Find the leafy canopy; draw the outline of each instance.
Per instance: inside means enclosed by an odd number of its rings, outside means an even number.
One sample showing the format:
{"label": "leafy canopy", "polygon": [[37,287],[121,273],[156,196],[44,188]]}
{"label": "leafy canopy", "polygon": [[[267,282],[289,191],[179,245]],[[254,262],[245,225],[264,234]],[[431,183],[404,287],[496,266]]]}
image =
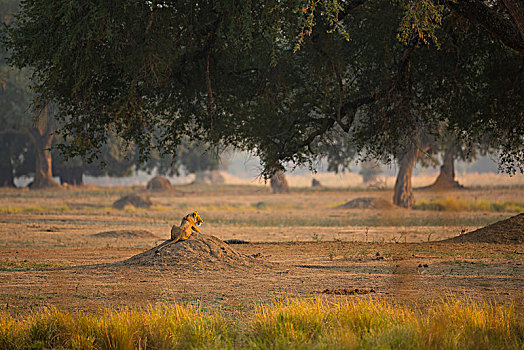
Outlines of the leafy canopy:
{"label": "leafy canopy", "polygon": [[152,150],[173,155],[183,138],[217,144],[221,142],[252,151],[261,157],[267,175],[287,162],[298,164],[311,163],[322,153],[322,144],[333,144],[341,133],[361,152],[378,155],[399,153],[415,140],[421,129],[436,134],[443,121],[465,141],[474,143],[487,134],[503,151],[502,161],[513,171],[524,163],[523,120],[522,56],[518,51],[456,13],[453,3],[407,0],[390,2],[385,0],[323,1],[306,0],[284,1],[199,1],[73,0],[65,3],[24,0],[16,22],[7,28],[4,42],[11,50],[12,63],[20,67],[32,67],[34,88],[42,101],[53,101],[60,107],[58,117],[64,125],[60,131],[69,142],[61,147],[67,154],[93,158],[111,133],[137,145],[143,160]]}

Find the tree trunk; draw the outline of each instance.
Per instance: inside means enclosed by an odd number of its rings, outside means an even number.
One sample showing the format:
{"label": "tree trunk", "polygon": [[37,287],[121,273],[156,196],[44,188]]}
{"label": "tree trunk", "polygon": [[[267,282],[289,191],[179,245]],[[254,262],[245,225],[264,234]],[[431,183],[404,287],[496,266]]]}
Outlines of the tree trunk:
{"label": "tree trunk", "polygon": [[454,153],[452,150],[448,149],[444,152],[443,163],[440,169],[440,174],[444,177],[451,178],[449,179],[454,179],[455,177],[454,160]]}
{"label": "tree trunk", "polygon": [[34,182],[30,185],[31,189],[38,189],[50,187],[59,187],[60,185],[53,179],[52,170],[52,158],[50,148],[52,144],[53,134],[49,133],[45,133],[41,134],[37,128],[33,128],[31,132],[35,146],[35,154],[36,158]]}
{"label": "tree trunk", "polygon": [[446,149],[444,153],[443,162],[442,166],[440,168],[440,172],[435,182],[431,185],[426,188],[430,189],[442,189],[440,190],[459,188],[464,188],[455,180],[454,157],[454,152],[453,145],[452,145]]}
{"label": "tree trunk", "polygon": [[400,157],[399,162],[399,171],[395,182],[393,202],[397,206],[405,208],[411,208],[414,203],[414,199],[412,185],[412,173],[417,159],[420,153],[417,147],[413,145],[407,152]]}
{"label": "tree trunk", "polygon": [[524,42],[524,5],[522,0],[503,0],[504,4],[514,21]]}
{"label": "tree trunk", "polygon": [[60,179],[62,184],[66,183],[70,185],[77,186],[82,186],[83,184],[83,170],[84,170],[82,166],[78,167],[74,167],[62,168],[60,170]]}
{"label": "tree trunk", "polygon": [[5,138],[2,143],[2,155],[0,155],[0,187],[15,187],[14,182],[13,169],[10,157],[9,143]]}
{"label": "tree trunk", "polygon": [[288,193],[289,191],[289,187],[285,175],[283,171],[279,170],[274,174],[273,175],[270,180],[270,184],[273,191],[273,193]]}
{"label": "tree trunk", "polygon": [[199,171],[195,172],[195,178],[193,182],[191,183],[198,184],[221,184],[225,183],[225,180],[218,170],[206,170],[204,171]]}
{"label": "tree trunk", "polygon": [[360,172],[359,173],[363,178],[363,182],[364,184],[368,184],[376,182],[379,174],[381,173],[381,168],[379,164],[377,162],[373,161],[366,161],[362,163]]}
{"label": "tree trunk", "polygon": [[16,187],[14,184],[13,169],[10,160],[7,161],[7,162],[0,164],[0,187]]}

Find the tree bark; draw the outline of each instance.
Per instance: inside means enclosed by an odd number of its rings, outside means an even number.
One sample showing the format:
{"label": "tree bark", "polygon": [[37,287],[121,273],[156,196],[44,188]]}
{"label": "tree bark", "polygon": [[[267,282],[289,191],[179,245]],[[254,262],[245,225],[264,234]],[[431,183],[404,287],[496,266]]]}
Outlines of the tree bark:
{"label": "tree bark", "polygon": [[446,149],[444,153],[442,166],[440,168],[440,172],[437,178],[433,184],[427,187],[429,189],[440,189],[444,190],[447,189],[464,188],[455,179],[455,174],[454,161],[455,156],[453,148],[453,145],[452,145]]}
{"label": "tree bark", "polygon": [[195,172],[195,178],[193,182],[191,183],[198,184],[221,184],[225,183],[225,180],[218,170],[206,170],[204,171],[199,171]]}
{"label": "tree bark", "polygon": [[518,4],[520,0],[503,0],[504,5],[508,10],[512,18],[506,18],[484,2],[479,0],[471,1],[441,0],[432,0],[437,4],[444,4],[455,13],[473,23],[477,23],[483,27],[491,34],[507,46],[521,53],[524,53],[524,41],[522,37],[523,15],[518,11],[522,11],[522,5]]}
{"label": "tree bark", "polygon": [[440,174],[444,177],[454,180],[455,176],[454,159],[454,153],[451,149],[446,149],[443,159],[443,163],[440,169]]}
{"label": "tree bark", "polygon": [[53,179],[52,168],[52,158],[50,148],[52,144],[53,134],[45,132],[43,133],[37,128],[33,128],[31,131],[32,138],[35,145],[35,154],[36,158],[35,167],[35,174],[33,182],[30,186],[33,189],[39,189],[51,187],[59,187],[60,185]]}
{"label": "tree bark", "polygon": [[66,183],[70,185],[77,186],[82,186],[83,184],[83,172],[84,170],[82,166],[78,167],[74,167],[60,168],[59,176],[62,184]]}
{"label": "tree bark", "polygon": [[13,169],[10,157],[9,146],[9,141],[4,139],[2,143],[2,154],[0,157],[0,187],[15,187],[14,182]]}
{"label": "tree bark", "polygon": [[399,172],[398,172],[394,188],[394,192],[393,203],[399,207],[410,208],[414,205],[414,198],[412,186],[412,173],[417,159],[420,154],[420,150],[413,144],[408,151],[399,158]]}
{"label": "tree bark", "polygon": [[363,178],[363,184],[367,184],[378,181],[377,180],[378,174],[382,173],[381,172],[381,169],[378,163],[373,161],[366,161],[362,163],[360,172],[359,173]]}
{"label": "tree bark", "polygon": [[502,1],[513,19],[518,29],[522,39],[524,42],[524,3],[520,0],[504,0]]}
{"label": "tree bark", "polygon": [[10,161],[7,162],[2,164],[0,164],[0,187],[16,187],[14,183],[13,170],[12,165]]}
{"label": "tree bark", "polygon": [[289,191],[289,186],[284,173],[284,172],[280,170],[273,174],[273,175],[270,180],[270,184],[274,194],[279,193],[288,193]]}

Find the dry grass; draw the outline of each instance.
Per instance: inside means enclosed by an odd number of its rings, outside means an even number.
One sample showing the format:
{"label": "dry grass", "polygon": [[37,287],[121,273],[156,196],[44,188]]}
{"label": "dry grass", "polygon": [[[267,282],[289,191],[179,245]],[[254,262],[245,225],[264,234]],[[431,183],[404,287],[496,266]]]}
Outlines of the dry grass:
{"label": "dry grass", "polygon": [[71,209],[65,204],[47,208],[45,208],[39,205],[27,206],[6,206],[0,207],[0,213],[6,214],[23,213],[35,213],[42,212],[57,211],[61,212],[65,211],[69,211]]}
{"label": "dry grass", "polygon": [[516,316],[511,306],[485,302],[460,301],[453,298],[435,302],[423,311],[396,304],[368,299],[346,300],[331,304],[320,298],[287,301],[277,301],[270,305],[260,305],[242,321],[232,319],[222,312],[203,311],[200,307],[175,305],[150,307],[145,309],[129,309],[122,311],[105,311],[99,315],[67,313],[51,308],[23,319],[15,319],[6,315],[0,317],[0,349],[49,348],[98,349],[215,349],[219,348],[242,349],[300,349],[305,348],[328,349],[521,349],[524,345],[524,324]]}
{"label": "dry grass", "polygon": [[524,212],[524,203],[512,201],[499,202],[486,200],[482,200],[468,201],[463,199],[451,197],[447,197],[445,198],[441,198],[426,200],[420,200],[416,202],[414,209],[423,210],[433,210],[440,211],[461,212],[470,211],[477,212]]}
{"label": "dry grass", "polygon": [[[334,188],[366,188],[370,185],[364,183],[361,175],[354,172],[349,172],[337,174],[322,172],[314,174],[300,174],[290,173],[286,175],[288,182],[291,187],[299,187],[306,188],[311,187],[312,178],[319,180],[323,186]],[[512,176],[506,174],[484,173],[468,173],[466,174],[457,174],[457,181],[467,187],[473,187],[477,188],[482,187],[487,188],[500,187],[504,188],[509,187],[518,187],[522,188],[524,185],[524,174],[519,174]],[[236,177],[225,172],[224,175],[227,184],[244,185],[248,185],[262,187],[269,187],[269,184],[259,179],[251,178],[246,179]],[[436,180],[438,173],[430,173],[424,172],[424,173],[413,176],[412,181],[414,187],[421,187],[430,185]],[[387,176],[383,175],[379,176],[380,184],[386,188],[393,188],[396,178],[393,176]]]}

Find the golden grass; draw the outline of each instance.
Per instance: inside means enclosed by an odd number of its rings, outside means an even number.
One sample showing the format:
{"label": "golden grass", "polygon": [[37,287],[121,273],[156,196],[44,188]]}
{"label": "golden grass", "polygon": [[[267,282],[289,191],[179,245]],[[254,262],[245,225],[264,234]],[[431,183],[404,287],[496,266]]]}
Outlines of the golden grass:
{"label": "golden grass", "polygon": [[159,205],[152,205],[150,208],[150,210],[157,211],[169,211],[172,209],[170,208],[165,206]]}
{"label": "golden grass", "polygon": [[[223,202],[207,204],[198,204],[198,209],[201,211],[244,211],[267,210],[267,211],[274,210],[306,209],[308,206],[302,203],[295,203],[272,201],[258,201],[253,203],[243,202],[241,203],[237,202],[223,203]],[[178,205],[177,209],[190,209],[194,207],[194,203],[182,203]]]}
{"label": "golden grass", "polygon": [[0,349],[49,348],[96,349],[240,349],[248,348],[255,349],[393,349],[521,349],[524,345],[524,324],[515,314],[512,307],[491,302],[478,302],[449,299],[438,301],[423,310],[415,309],[384,301],[374,301],[370,299],[353,299],[331,303],[319,298],[298,300],[278,301],[270,305],[259,305],[244,323],[236,322],[222,312],[205,312],[200,307],[173,305],[115,311],[108,310],[97,316],[89,314],[73,314],[50,308],[22,319],[16,319],[7,315],[0,316]]}
{"label": "golden grass", "polygon": [[480,211],[487,212],[524,212],[524,203],[515,202],[513,201],[499,202],[483,200],[468,201],[451,197],[447,197],[445,198],[440,198],[428,200],[420,200],[416,202],[414,209],[423,210],[428,210],[445,211],[456,212],[471,211],[476,212]]}
{"label": "golden grass", "polygon": [[66,204],[62,204],[64,205],[55,206],[53,209],[53,210],[58,211],[69,211],[70,209],[68,205]]}
{"label": "golden grass", "polygon": [[33,212],[42,212],[47,210],[40,206],[26,206],[22,207],[16,206],[3,206],[5,207],[0,207],[0,213],[10,214],[14,213]]}
{"label": "golden grass", "polygon": [[21,213],[41,212],[54,211],[69,211],[70,209],[67,204],[62,204],[64,205],[59,205],[52,208],[45,208],[41,206],[37,205],[29,206],[6,206],[0,207],[0,213],[8,214]]}

